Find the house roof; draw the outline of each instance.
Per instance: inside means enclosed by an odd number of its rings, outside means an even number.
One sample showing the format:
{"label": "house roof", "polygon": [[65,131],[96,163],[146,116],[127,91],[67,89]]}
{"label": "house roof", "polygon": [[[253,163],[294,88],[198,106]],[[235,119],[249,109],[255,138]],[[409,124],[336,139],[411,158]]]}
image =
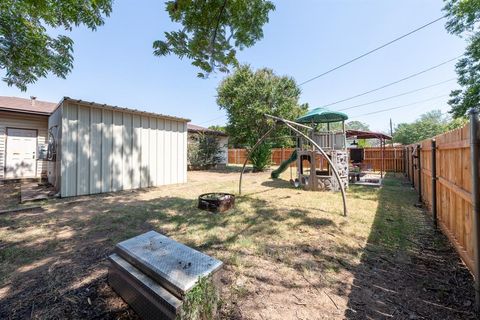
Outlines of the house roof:
{"label": "house roof", "polygon": [[85,105],[116,110],[121,111],[125,111],[169,119],[173,120],[186,122],[191,121],[188,119],[165,115],[157,113],[147,112],[134,109],[115,106],[76,99],[65,97],[58,103],[36,100],[38,99],[28,99],[16,97],[0,96],[0,110],[5,111],[18,112],[32,114],[44,115],[48,116],[60,106],[64,102],[69,101],[80,104]]}
{"label": "house roof", "polygon": [[192,124],[187,124],[188,132],[198,133],[202,133],[215,135],[222,136],[228,136],[225,132],[214,130],[196,125]]}
{"label": "house roof", "polygon": [[16,97],[4,96],[0,96],[0,110],[5,111],[19,112],[26,113],[44,115],[50,115],[55,109],[58,104],[56,103],[48,102],[35,99],[28,99]]}
{"label": "house roof", "polygon": [[79,99],[75,99],[68,97],[64,97],[59,105],[65,102],[71,102],[87,106],[91,106],[95,107],[108,109],[127,112],[137,113],[145,115],[163,118],[178,121],[187,122],[191,121],[190,119],[172,116],[156,113],[143,111],[131,108],[116,106],[106,104],[102,104],[91,101],[87,101]]}

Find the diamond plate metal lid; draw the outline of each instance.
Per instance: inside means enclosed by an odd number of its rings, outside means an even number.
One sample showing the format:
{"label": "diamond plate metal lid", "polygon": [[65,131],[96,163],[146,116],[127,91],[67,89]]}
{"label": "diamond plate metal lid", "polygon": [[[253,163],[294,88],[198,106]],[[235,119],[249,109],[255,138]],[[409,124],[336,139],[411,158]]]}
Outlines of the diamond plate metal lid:
{"label": "diamond plate metal lid", "polygon": [[154,231],[150,231],[146,233],[124,241],[117,244],[115,251],[123,258],[152,278],[157,281],[174,294],[179,297],[183,297],[195,284],[199,277],[207,276],[216,272],[222,267],[223,263],[220,261]]}

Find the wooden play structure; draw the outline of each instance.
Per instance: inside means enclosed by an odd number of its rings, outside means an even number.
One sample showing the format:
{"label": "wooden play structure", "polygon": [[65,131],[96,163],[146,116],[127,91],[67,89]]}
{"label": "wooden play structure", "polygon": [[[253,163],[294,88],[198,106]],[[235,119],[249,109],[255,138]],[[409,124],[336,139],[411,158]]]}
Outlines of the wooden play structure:
{"label": "wooden play structure", "polygon": [[[294,121],[290,121],[279,117],[265,114],[266,117],[274,120],[274,124],[257,142],[252,148],[249,155],[275,130],[278,125],[285,125],[295,134],[296,144],[295,156],[291,157],[287,160],[276,170],[272,171],[272,177],[278,176],[280,173],[288,168],[290,163],[297,161],[297,177],[294,182],[295,185],[300,186],[308,190],[321,191],[340,191],[342,195],[344,214],[346,217],[347,211],[345,190],[348,186],[348,155],[346,147],[345,122],[348,118],[347,114],[332,111],[322,108],[316,108]],[[239,194],[241,194],[242,188],[242,179],[249,156],[245,160],[240,176],[239,185]],[[331,123],[341,123],[341,130],[334,131]]]}
{"label": "wooden play structure", "polygon": [[[348,188],[348,171],[349,167],[345,128],[345,121],[349,117],[345,114],[340,112],[336,112],[321,108],[316,108],[295,121],[304,124],[310,124],[313,129],[309,132],[309,136],[324,152],[329,161],[325,161],[325,156],[315,148],[309,140],[301,136],[297,136],[297,143],[296,147],[297,159],[297,178],[296,182],[305,189],[316,191],[340,191],[340,184],[344,189]],[[334,130],[331,125],[333,123],[341,123],[340,129]],[[340,179],[337,180],[334,174],[334,167],[338,173]]]}

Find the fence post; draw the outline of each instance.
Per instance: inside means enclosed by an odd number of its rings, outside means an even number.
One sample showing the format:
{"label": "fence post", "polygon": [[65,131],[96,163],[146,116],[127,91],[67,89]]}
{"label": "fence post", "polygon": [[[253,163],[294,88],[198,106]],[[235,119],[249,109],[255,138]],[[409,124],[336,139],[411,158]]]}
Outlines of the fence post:
{"label": "fence post", "polygon": [[432,138],[431,143],[431,163],[432,161],[431,168],[432,196],[432,215],[435,229],[436,227],[437,229],[437,205],[436,200],[437,200],[436,175],[436,140]]}
{"label": "fence post", "polygon": [[410,151],[411,157],[410,156],[411,164],[411,173],[412,187],[415,188],[415,171],[414,159],[413,148],[412,146]]}
{"label": "fence post", "polygon": [[396,177],[397,169],[397,156],[396,149],[394,146],[394,158],[393,156],[394,160],[393,158],[394,163],[393,165],[394,169],[393,167],[394,173],[394,177]]}
{"label": "fence post", "polygon": [[408,177],[408,160],[407,149],[408,148],[404,147],[403,152],[403,169],[405,177],[409,178]]}
{"label": "fence post", "polygon": [[417,146],[417,159],[418,177],[418,187],[419,199],[418,197],[420,204],[422,201],[422,184],[421,177],[422,171],[421,173],[422,168],[421,163],[421,146],[419,143]]}
{"label": "fence post", "polygon": [[474,265],[475,287],[475,304],[477,312],[480,311],[480,258],[479,254],[480,240],[480,220],[479,213],[480,209],[479,184],[479,169],[478,167],[479,157],[478,124],[478,112],[473,108],[469,111],[470,117],[470,147],[471,161],[472,187],[471,189],[473,209],[473,237]]}

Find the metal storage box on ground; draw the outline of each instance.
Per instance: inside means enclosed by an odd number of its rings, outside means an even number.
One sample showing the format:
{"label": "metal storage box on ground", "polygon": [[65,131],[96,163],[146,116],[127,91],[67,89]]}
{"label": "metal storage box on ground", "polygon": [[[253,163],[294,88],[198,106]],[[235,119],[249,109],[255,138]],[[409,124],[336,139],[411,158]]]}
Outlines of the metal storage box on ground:
{"label": "metal storage box on ground", "polygon": [[117,244],[115,251],[109,258],[111,265],[109,271],[109,283],[118,294],[144,319],[174,319],[181,313],[183,300],[190,290],[195,287],[198,280],[203,277],[208,277],[218,292],[220,270],[223,264],[222,262],[175,241],[154,231],[151,231]]}

